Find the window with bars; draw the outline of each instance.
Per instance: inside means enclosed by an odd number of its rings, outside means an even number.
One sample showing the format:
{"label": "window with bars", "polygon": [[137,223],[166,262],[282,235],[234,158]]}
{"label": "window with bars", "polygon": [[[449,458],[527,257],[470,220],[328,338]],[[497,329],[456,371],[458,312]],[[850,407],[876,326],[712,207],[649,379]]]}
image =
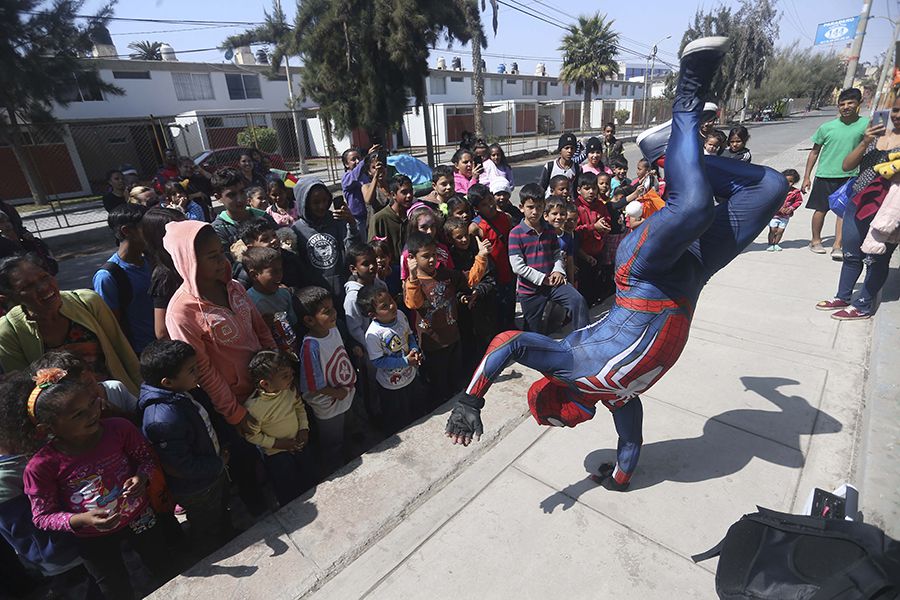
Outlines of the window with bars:
{"label": "window with bars", "polygon": [[112,71],[113,77],[115,79],[143,79],[150,80],[151,76],[149,71]]}
{"label": "window with bars", "polygon": [[447,78],[445,77],[432,76],[430,79],[431,90],[431,94],[436,95],[445,95],[447,92]]}
{"label": "window with bars", "polygon": [[497,78],[490,78],[490,93],[495,96],[503,96],[503,86],[504,80]]}
{"label": "window with bars", "polygon": [[261,90],[259,80],[257,74],[237,74],[227,73],[225,76],[230,99],[234,100],[257,99],[261,98]]}
{"label": "window with bars", "polygon": [[172,78],[177,100],[181,101],[202,100],[210,100],[215,99],[210,76],[209,74],[197,73],[188,73],[172,72]]}
{"label": "window with bars", "polygon": [[530,80],[523,80],[522,85],[522,92],[523,96],[529,96],[534,94],[534,81]]}
{"label": "window with bars", "polygon": [[61,95],[65,102],[78,102],[99,101],[103,100],[102,92],[97,86],[79,80],[74,73],[70,84],[65,86],[61,91]]}
{"label": "window with bars", "polygon": [[547,82],[538,82],[537,91],[537,95],[540,96],[547,96],[548,92],[548,87]]}

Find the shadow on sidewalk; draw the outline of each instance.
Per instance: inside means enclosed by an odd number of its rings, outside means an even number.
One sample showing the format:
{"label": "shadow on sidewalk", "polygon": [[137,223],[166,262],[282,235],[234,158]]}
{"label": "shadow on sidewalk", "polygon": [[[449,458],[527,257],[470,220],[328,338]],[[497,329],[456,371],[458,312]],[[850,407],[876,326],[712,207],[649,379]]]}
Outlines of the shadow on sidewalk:
{"label": "shadow on sidewalk", "polygon": [[[809,247],[809,240],[783,240],[779,245],[784,249],[799,249]],[[765,251],[768,247],[768,243],[762,242],[752,242],[743,252]]]}
{"label": "shadow on sidewalk", "polygon": [[[774,464],[791,468],[802,468],[804,464],[800,435],[836,433],[842,429],[842,424],[826,413],[810,405],[806,399],[796,395],[788,396],[778,389],[784,386],[799,384],[796,380],[778,377],[741,377],[745,388],[768,400],[781,410],[775,411],[744,409],[731,410],[709,418],[704,425],[702,434],[697,437],[666,440],[643,445],[638,468],[631,482],[630,491],[648,488],[664,482],[697,483],[729,476],[741,471],[752,459],[758,458]],[[544,512],[551,512],[559,505],[565,510],[571,507],[583,493],[598,487],[589,477],[569,485],[542,501],[540,505]],[[615,462],[615,449],[604,449],[591,452],[585,457],[584,465],[588,473],[596,473],[600,464]],[[763,432],[779,431],[781,442],[767,438]],[[646,418],[653,419],[652,405],[645,405]]]}

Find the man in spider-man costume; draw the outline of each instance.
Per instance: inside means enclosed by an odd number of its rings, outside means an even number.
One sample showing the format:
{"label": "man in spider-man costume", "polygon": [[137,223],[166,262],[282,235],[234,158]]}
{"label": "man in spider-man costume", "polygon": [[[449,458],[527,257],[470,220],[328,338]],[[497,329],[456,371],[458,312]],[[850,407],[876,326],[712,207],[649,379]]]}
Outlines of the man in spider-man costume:
{"label": "man in spider-man costume", "polygon": [[734,259],[764,228],[786,195],[787,183],[783,175],[771,169],[726,158],[703,155],[697,129],[709,86],[726,50],[727,38],[702,38],[687,45],[683,53],[666,156],[667,204],[621,241],[616,258],[616,300],[609,312],[600,320],[557,341],[535,333],[508,331],[494,338],[466,391],[459,394],[445,430],[454,443],[468,444],[483,432],[480,414],[488,388],[505,367],[515,361],[541,372],[544,376],[529,388],[528,405],[539,424],[571,427],[593,417],[598,403],[610,410],[619,439],[616,464],[603,464],[594,479],[608,489],[625,491],[637,464],[642,442],[642,407],[639,394],[648,389],[675,364],[687,341],[693,312],[700,292],[710,277]]}

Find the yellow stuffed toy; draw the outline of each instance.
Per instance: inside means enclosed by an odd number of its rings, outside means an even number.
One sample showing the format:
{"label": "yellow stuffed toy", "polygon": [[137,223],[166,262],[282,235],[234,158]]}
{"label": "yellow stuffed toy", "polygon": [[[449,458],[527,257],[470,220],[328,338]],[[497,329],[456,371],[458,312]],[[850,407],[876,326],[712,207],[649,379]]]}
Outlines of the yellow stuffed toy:
{"label": "yellow stuffed toy", "polygon": [[888,161],[886,162],[874,165],[873,169],[883,178],[889,180],[893,178],[900,170],[900,152],[893,152],[888,155]]}

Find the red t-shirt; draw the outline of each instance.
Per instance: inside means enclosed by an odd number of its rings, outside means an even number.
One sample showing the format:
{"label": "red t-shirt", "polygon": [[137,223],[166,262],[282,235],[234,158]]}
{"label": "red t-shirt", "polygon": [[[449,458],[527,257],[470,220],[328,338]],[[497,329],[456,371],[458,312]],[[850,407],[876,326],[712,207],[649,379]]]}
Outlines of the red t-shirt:
{"label": "red t-shirt", "polygon": [[495,263],[497,280],[499,285],[508,285],[515,281],[509,260],[508,249],[508,242],[510,231],[514,228],[511,219],[505,212],[499,210],[490,222],[483,216],[477,217],[475,221],[483,233],[483,238],[491,242],[490,255]]}

